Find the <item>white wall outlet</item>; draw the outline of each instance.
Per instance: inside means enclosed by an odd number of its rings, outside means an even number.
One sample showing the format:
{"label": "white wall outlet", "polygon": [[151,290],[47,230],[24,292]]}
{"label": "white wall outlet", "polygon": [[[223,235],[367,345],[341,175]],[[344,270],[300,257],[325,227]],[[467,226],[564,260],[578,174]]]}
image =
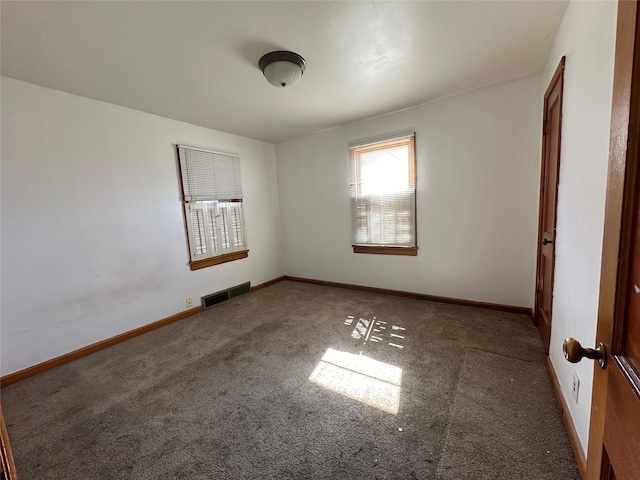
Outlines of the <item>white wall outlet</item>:
{"label": "white wall outlet", "polygon": [[579,393],[580,381],[578,375],[574,372],[573,376],[572,389],[572,395],[574,399],[575,402],[578,403],[578,397]]}
{"label": "white wall outlet", "polygon": [[193,306],[193,302],[192,298],[187,298],[186,301],[186,307],[188,308],[192,308]]}

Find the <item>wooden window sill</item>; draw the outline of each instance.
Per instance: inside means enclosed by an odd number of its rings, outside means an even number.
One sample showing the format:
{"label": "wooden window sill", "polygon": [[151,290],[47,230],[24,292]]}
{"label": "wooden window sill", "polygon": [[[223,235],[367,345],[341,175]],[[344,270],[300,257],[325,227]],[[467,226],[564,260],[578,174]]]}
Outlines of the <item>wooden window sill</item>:
{"label": "wooden window sill", "polygon": [[369,246],[353,245],[353,249],[354,253],[374,254],[393,255],[417,256],[418,247],[402,247],[380,246]]}
{"label": "wooden window sill", "polygon": [[248,250],[244,250],[242,251],[234,252],[200,260],[192,261],[190,262],[190,266],[191,270],[196,270],[228,262],[237,260],[248,257]]}

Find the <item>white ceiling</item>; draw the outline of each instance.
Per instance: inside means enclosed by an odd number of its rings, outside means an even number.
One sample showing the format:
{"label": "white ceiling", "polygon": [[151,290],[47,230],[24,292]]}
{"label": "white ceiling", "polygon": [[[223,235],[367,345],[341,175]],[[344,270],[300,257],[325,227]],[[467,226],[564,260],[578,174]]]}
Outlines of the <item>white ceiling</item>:
{"label": "white ceiling", "polygon": [[[402,109],[453,93],[510,80],[541,72],[568,1],[379,2],[375,1],[323,2],[239,2],[137,2],[47,1],[46,2],[1,1],[1,75],[218,130],[272,142]],[[276,89],[265,80],[257,66],[258,59],[267,52],[282,49],[295,51],[307,59],[307,70],[298,84],[288,89]]]}

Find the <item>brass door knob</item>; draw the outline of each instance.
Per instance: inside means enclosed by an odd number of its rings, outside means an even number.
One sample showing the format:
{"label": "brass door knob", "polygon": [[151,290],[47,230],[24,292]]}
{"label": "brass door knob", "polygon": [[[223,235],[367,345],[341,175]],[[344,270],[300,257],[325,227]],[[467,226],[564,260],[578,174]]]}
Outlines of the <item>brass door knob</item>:
{"label": "brass door knob", "polygon": [[607,356],[606,346],[601,341],[597,349],[588,348],[584,349],[576,339],[569,337],[564,340],[563,345],[563,352],[566,359],[567,360],[572,363],[576,363],[585,357],[590,359],[597,360],[602,368],[606,368]]}

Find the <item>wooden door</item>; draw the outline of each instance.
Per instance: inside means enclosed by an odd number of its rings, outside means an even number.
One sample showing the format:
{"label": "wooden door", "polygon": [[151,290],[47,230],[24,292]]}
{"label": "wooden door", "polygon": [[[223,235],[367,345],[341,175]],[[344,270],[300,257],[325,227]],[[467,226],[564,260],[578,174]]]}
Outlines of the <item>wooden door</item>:
{"label": "wooden door", "polygon": [[13,458],[3,414],[0,407],[0,456],[1,460],[0,467],[0,480],[17,480],[17,475]]}
{"label": "wooden door", "polygon": [[587,465],[587,477],[591,480],[630,480],[640,478],[640,170],[640,39],[640,14],[637,1],[621,0],[618,4],[618,18],[609,165],[598,319],[597,342],[607,346],[607,368],[595,367]]}
{"label": "wooden door", "polygon": [[563,82],[565,61],[563,57],[551,81],[544,98],[543,137],[538,236],[537,271],[536,278],[535,313],[534,321],[540,333],[546,352],[548,353],[551,330],[552,304],[555,255],[555,242],[557,199],[560,161],[560,141],[561,137]]}

